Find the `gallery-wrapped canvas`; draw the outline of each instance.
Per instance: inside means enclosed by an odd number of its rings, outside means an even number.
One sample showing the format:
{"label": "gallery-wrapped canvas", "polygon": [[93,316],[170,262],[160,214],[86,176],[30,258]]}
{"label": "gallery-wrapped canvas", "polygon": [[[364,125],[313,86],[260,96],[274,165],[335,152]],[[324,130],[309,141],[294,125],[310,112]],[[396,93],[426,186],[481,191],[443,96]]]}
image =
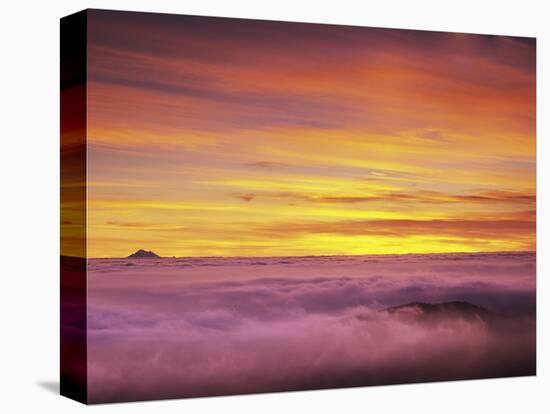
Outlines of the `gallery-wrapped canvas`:
{"label": "gallery-wrapped canvas", "polygon": [[61,19],[61,394],[85,403],[97,403],[536,375],[536,44],[533,38],[97,10],[87,10]]}

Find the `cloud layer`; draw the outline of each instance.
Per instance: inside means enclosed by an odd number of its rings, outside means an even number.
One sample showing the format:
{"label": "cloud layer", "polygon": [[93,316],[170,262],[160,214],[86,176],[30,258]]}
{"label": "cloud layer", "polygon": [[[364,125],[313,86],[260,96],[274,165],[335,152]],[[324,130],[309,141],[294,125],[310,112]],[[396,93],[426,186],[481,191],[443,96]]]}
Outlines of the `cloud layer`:
{"label": "cloud layer", "polygon": [[[535,365],[535,325],[534,254],[466,255],[371,257],[216,259],[170,259],[132,262],[110,260],[92,261],[89,283],[88,345],[90,398],[95,402],[278,391],[533,374]],[[426,324],[380,311],[387,307],[416,301],[433,302],[464,300],[486,307],[495,318],[490,321],[445,315],[434,324]]]}

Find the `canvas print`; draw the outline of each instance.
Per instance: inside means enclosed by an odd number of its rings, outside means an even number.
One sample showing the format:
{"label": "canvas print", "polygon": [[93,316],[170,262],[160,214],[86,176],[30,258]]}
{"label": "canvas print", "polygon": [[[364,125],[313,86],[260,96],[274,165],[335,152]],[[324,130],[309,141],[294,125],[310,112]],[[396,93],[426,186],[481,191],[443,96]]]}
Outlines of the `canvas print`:
{"label": "canvas print", "polygon": [[96,10],[89,10],[62,19],[62,197],[61,290],[62,393],[88,403],[242,394],[536,375],[536,44],[534,38]]}

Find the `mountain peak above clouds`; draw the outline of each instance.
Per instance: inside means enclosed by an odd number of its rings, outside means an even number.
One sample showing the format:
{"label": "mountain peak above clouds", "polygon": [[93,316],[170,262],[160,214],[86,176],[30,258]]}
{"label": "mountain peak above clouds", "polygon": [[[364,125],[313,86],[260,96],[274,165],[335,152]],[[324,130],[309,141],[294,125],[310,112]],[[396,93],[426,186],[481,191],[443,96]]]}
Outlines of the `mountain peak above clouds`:
{"label": "mountain peak above clouds", "polygon": [[126,257],[129,258],[159,258],[161,257],[151,251],[147,251],[142,249],[140,249],[134,253]]}
{"label": "mountain peak above clouds", "polygon": [[434,321],[444,317],[459,318],[466,320],[485,320],[490,316],[490,312],[483,307],[464,301],[453,301],[449,302],[435,303],[413,302],[384,309],[384,311],[398,316],[408,316],[421,321]]}

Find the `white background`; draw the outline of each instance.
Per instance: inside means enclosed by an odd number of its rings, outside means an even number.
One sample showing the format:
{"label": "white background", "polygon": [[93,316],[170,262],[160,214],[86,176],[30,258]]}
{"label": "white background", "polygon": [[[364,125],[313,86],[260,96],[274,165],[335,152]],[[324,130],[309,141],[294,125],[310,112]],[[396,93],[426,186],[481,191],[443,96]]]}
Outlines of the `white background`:
{"label": "white background", "polygon": [[[40,1],[9,0],[3,2],[0,18],[0,103],[0,252],[2,263],[0,267],[0,411],[7,413],[49,411],[63,413],[87,409],[97,412],[195,412],[206,413],[233,412],[246,413],[339,412],[479,413],[550,413],[550,381],[548,333],[549,304],[546,281],[549,222],[543,213],[548,208],[548,159],[550,148],[548,143],[550,66],[550,13],[545,8],[546,0],[476,0],[402,0],[309,2],[302,0],[210,0],[90,1],[70,0]],[[58,277],[59,232],[58,227],[59,185],[59,110],[59,18],[84,8],[104,8],[326,23],[532,36],[538,37],[538,305],[538,377],[472,381],[229,397],[102,405],[89,408],[57,395],[59,358]]]}

